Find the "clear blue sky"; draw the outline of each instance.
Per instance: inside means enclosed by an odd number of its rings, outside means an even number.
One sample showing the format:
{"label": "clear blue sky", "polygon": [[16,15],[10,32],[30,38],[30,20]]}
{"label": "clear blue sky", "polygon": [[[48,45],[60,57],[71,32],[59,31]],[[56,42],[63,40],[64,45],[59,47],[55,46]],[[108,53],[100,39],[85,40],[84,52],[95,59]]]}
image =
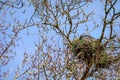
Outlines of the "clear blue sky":
{"label": "clear blue sky", "polygon": [[[23,58],[23,55],[25,51],[30,54],[34,53],[35,48],[35,44],[33,43],[38,43],[38,36],[39,36],[38,32],[38,28],[34,26],[34,27],[29,28],[26,30],[24,30],[19,33],[19,37],[20,37],[22,38],[18,41],[17,42],[18,46],[15,46],[17,47],[13,49],[16,51],[16,57],[12,60],[10,61],[9,65],[8,65],[4,67],[2,67],[2,71],[11,70],[11,72],[7,79],[7,80],[11,80],[13,75],[15,74],[11,74],[17,69],[17,67],[21,65],[21,62]],[[0,17],[0,23],[2,19],[4,19],[11,22],[13,26],[14,24],[15,26],[15,22],[13,22],[13,21],[10,15],[9,16],[9,11],[10,11],[14,12],[15,11],[16,11],[14,16],[16,17],[16,20],[22,22],[20,23],[24,23],[26,19],[29,19],[33,13],[34,11],[34,9],[32,5],[29,6],[28,4],[30,3],[26,2],[27,6],[21,9],[9,9],[9,10],[8,12],[7,9],[4,11],[7,11],[7,15],[6,13],[5,19],[3,15],[1,19]],[[92,10],[94,13],[94,17],[93,17],[95,21],[97,24],[102,24],[101,18],[102,18],[104,14],[103,11],[103,7],[100,6],[104,4],[101,4],[98,0],[94,0],[92,4],[90,3],[89,2],[89,7],[84,9],[86,13],[90,13]],[[96,38],[99,38],[101,34],[101,31],[102,27],[100,28],[98,28],[92,31],[90,34],[91,35]],[[88,30],[91,31],[94,27],[93,21],[91,21],[85,24],[81,25],[82,26],[88,25]],[[79,36],[85,32],[83,31],[87,28],[85,27],[81,28],[79,28],[78,32],[78,36]],[[52,31],[48,33],[50,34],[46,36],[52,37],[50,36],[56,36],[55,32]],[[118,27],[116,27],[118,33],[120,33],[120,28]],[[118,11],[120,11],[120,8],[118,3],[116,6],[117,6]],[[4,35],[1,35],[1,31],[0,33],[0,39],[2,39]],[[105,34],[107,37],[109,29],[108,32],[107,30]],[[58,40],[59,38],[57,37],[54,39]],[[8,33],[11,33],[11,31],[8,31]],[[29,36],[28,34],[29,31]],[[119,1],[120,4],[120,0]],[[99,25],[101,26],[103,25]],[[11,25],[10,27],[12,27]]]}

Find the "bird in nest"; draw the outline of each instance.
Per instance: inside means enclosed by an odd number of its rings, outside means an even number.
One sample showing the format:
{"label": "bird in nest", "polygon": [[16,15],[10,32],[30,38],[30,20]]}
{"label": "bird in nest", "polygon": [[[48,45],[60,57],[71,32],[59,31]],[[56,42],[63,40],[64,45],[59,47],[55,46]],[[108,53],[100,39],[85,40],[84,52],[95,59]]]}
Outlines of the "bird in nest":
{"label": "bird in nest", "polygon": [[93,37],[89,35],[81,35],[79,38],[79,40],[84,40],[88,42],[97,41],[95,40],[98,40]]}

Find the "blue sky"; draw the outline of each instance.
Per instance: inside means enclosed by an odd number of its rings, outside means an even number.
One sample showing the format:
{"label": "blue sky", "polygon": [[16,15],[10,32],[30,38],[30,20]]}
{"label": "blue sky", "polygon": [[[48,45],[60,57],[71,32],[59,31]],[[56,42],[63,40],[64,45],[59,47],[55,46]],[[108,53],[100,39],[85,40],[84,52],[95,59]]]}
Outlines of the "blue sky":
{"label": "blue sky", "polygon": [[[7,80],[11,80],[13,74],[12,74],[17,68],[17,67],[21,65],[21,62],[23,58],[23,55],[25,51],[30,54],[34,53],[35,49],[36,49],[35,44],[36,43],[38,43],[38,35],[39,37],[38,28],[34,26],[32,27],[31,27],[26,30],[26,29],[24,30],[19,33],[19,37],[21,38],[18,42],[17,40],[17,45],[19,45],[14,48],[14,49],[16,52],[16,57],[12,60],[10,62],[7,66],[3,67],[2,68],[3,71],[10,70],[11,72],[11,73],[8,78]],[[0,19],[0,23],[2,19],[4,19],[11,22],[13,26],[14,25],[17,24],[11,19],[13,18],[9,15],[9,11],[10,11],[14,12],[15,11],[16,11],[14,15],[14,16],[18,22],[19,20],[20,22],[20,23],[24,24],[25,20],[27,19],[29,20],[34,11],[34,7],[28,3],[26,1],[27,6],[21,9],[9,9],[9,10],[8,12],[6,8],[7,13],[5,17],[4,16]],[[103,11],[102,3],[99,3],[101,2],[96,0],[91,3],[93,4],[89,3],[88,7],[87,7],[83,10],[87,13],[91,12],[92,10],[94,13],[93,17],[96,23],[98,24],[102,24],[101,18],[102,18],[104,14]],[[85,32],[86,27],[85,27],[87,24],[88,26],[88,30],[91,31],[94,27],[94,23],[91,18],[90,22],[89,22],[85,24],[79,26],[84,26],[84,27],[83,28],[79,28],[77,33],[78,33],[77,37],[78,37]],[[98,28],[92,31],[90,34],[91,35],[96,38],[99,38],[101,34],[101,31],[102,27],[100,28]],[[56,36],[56,37],[55,40],[58,40],[59,36],[57,36],[56,35],[54,31],[51,31],[47,36],[49,37]],[[119,2],[116,6],[118,11],[120,11],[119,5],[120,1],[120,0],[119,1]],[[118,27],[114,28],[116,29],[119,34],[120,32],[120,28]],[[108,31],[107,30],[105,34],[106,36],[110,35],[108,34],[109,28]],[[2,39],[4,35],[3,34],[2,36],[0,32],[0,38]],[[11,33],[11,29],[10,31],[7,32],[10,33]],[[73,38],[73,36],[70,37]],[[103,25],[98,25],[101,26]],[[29,32],[29,36],[28,34]]]}

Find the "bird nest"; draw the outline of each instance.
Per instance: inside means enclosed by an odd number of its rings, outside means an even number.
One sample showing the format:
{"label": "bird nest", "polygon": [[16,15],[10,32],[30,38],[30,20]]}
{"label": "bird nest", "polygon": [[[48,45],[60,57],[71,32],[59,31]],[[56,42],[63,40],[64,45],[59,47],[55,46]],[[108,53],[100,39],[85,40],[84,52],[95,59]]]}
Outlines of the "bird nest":
{"label": "bird nest", "polygon": [[[96,66],[100,67],[104,67],[108,66],[109,61],[108,60],[108,55],[106,51],[105,50],[104,46],[100,45],[98,40],[94,41],[88,41],[81,39],[77,39],[72,41],[72,45],[70,47],[70,52],[72,52],[74,57],[75,57],[80,60],[84,60],[88,65],[91,61],[92,62],[96,64]],[[99,45],[100,47],[100,52],[101,53],[97,54],[98,48]]]}

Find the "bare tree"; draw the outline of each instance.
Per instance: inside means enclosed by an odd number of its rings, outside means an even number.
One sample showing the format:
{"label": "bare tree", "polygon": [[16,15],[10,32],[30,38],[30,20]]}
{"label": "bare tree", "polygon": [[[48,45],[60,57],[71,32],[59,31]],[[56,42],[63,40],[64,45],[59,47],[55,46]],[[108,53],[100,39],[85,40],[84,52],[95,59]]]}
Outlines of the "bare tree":
{"label": "bare tree", "polygon": [[[1,39],[0,46],[0,66],[2,67],[8,64],[8,63],[15,55],[9,53],[17,52],[13,49],[17,46],[15,41],[19,40],[19,35],[21,31],[26,30],[31,27],[32,28],[37,28],[38,39],[39,40],[35,42],[35,48],[34,53],[30,55],[25,50],[22,62],[22,63],[15,72],[14,80],[19,79],[25,79],[30,80],[34,79],[39,80],[64,80],[62,79],[71,80],[83,80],[92,78],[93,79],[115,79],[119,78],[120,74],[119,72],[120,66],[119,68],[120,62],[120,35],[117,29],[120,29],[119,24],[120,26],[119,18],[120,20],[120,11],[117,6],[120,2],[119,0],[100,0],[97,2],[101,3],[101,6],[103,10],[103,16],[101,13],[99,20],[101,23],[96,21],[96,17],[94,11],[86,11],[89,7],[97,1],[87,0],[55,0],[57,1],[51,0],[31,0],[27,2],[29,3],[23,2],[25,1],[19,0],[14,2],[5,0],[7,1],[0,1],[0,5],[1,11],[5,11],[4,6],[8,6],[9,10],[15,10],[13,9],[19,10],[22,8],[26,7],[27,4],[29,4],[28,7],[32,6],[34,9],[33,13],[29,19],[25,19],[25,21],[23,24],[22,22],[17,20],[14,15],[17,12],[13,13],[10,13],[13,18],[14,21],[16,26],[12,25],[13,24],[12,22],[8,23],[7,22],[7,21],[4,22],[0,21],[0,32],[4,37],[5,38]],[[97,29],[101,29],[100,34],[98,39],[91,36],[91,33],[97,34],[93,32],[99,30]],[[1,79],[8,76],[8,74],[6,73]],[[7,33],[7,30],[11,30],[11,34]],[[6,39],[10,37],[10,40]],[[25,14],[25,10],[23,13]]]}

